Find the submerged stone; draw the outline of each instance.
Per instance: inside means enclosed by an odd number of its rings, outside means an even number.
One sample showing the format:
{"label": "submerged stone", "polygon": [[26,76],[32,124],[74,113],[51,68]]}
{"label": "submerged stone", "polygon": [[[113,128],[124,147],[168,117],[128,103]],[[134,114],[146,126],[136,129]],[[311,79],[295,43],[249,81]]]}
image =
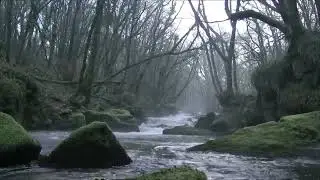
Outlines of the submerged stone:
{"label": "submerged stone", "polygon": [[71,133],[69,137],[60,143],[50,154],[46,162],[47,166],[50,166],[66,168],[109,168],[113,166],[121,166],[129,164],[133,161],[131,159],[127,154],[123,147],[120,144],[106,123],[102,122],[93,122],[88,125],[82,127],[75,131]]}
{"label": "submerged stone", "polygon": [[37,160],[41,150],[40,144],[30,136],[24,128],[13,119],[10,115],[0,112],[0,167],[4,167],[16,165],[29,164],[33,160]]}

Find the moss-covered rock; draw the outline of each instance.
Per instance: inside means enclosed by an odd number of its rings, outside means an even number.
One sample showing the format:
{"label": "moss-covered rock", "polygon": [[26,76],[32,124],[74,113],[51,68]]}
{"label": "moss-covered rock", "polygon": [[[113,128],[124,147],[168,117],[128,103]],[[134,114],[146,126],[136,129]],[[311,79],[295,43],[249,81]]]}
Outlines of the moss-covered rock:
{"label": "moss-covered rock", "polygon": [[62,117],[65,117],[59,120],[54,121],[51,125],[51,129],[58,130],[74,130],[83,126],[86,125],[86,120],[84,114],[80,112],[74,112]]}
{"label": "moss-covered rock", "polygon": [[210,129],[210,126],[212,123],[216,118],[216,116],[214,112],[211,112],[204,116],[201,116],[198,120],[195,125],[196,128],[206,129]]}
{"label": "moss-covered rock", "polygon": [[[101,112],[89,110],[84,113],[86,120],[87,124],[88,123],[95,121],[106,122],[110,127],[113,131],[117,131],[126,132],[134,131],[138,132],[139,130],[138,124],[133,121],[135,120],[127,119],[129,116],[129,114],[127,117],[125,113],[119,113],[123,111],[112,110],[114,111],[105,111]],[[130,117],[134,118],[132,116],[132,115]],[[120,119],[121,117],[122,119],[122,120]]]}
{"label": "moss-covered rock", "polygon": [[109,109],[108,111],[107,109],[107,114],[108,112],[111,116],[116,117],[123,122],[130,123],[136,123],[136,121],[132,114],[128,111],[124,109]]}
{"label": "moss-covered rock", "polygon": [[126,165],[132,162],[132,161],[118,141],[106,123],[102,122],[93,122],[88,125],[82,127],[75,131],[71,133],[69,137],[60,143],[50,154],[46,163],[47,166],[52,166],[60,168],[109,168],[113,166],[119,166]]}
{"label": "moss-covered rock", "polygon": [[266,156],[290,155],[294,154],[303,147],[319,142],[320,134],[320,111],[317,111],[308,113],[282,117],[279,122],[270,122],[241,129],[232,134],[219,139],[207,141],[207,143],[190,148],[191,151],[212,151],[236,153],[251,155],[266,155]]}
{"label": "moss-covered rock", "polygon": [[142,108],[138,106],[125,106],[125,110],[126,109],[134,116],[137,121],[137,122],[139,125],[146,121],[148,119],[145,116],[145,114],[143,108]]}
{"label": "moss-covered rock", "polygon": [[10,115],[0,112],[0,167],[12,166],[13,165],[28,164],[33,160],[37,160],[40,152],[41,148],[40,144],[30,136],[24,128],[13,119]]}
{"label": "moss-covered rock", "polygon": [[202,172],[191,168],[189,167],[176,167],[178,168],[173,168],[163,169],[157,172],[140,176],[135,178],[131,178],[131,180],[207,180],[206,174]]}
{"label": "moss-covered rock", "polygon": [[205,136],[209,136],[213,134],[213,132],[209,130],[205,129],[201,129],[187,126],[176,126],[176,127],[169,129],[165,129],[163,130],[163,134],[180,135],[192,135]]}

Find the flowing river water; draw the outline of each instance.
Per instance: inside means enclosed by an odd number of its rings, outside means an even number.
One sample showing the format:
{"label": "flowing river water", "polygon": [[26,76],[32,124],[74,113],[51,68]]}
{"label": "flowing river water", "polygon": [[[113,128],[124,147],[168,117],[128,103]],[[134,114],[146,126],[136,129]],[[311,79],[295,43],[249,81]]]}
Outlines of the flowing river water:
{"label": "flowing river water", "polygon": [[[225,179],[229,180],[266,179],[274,180],[281,179],[320,179],[320,160],[309,159],[305,157],[295,158],[281,158],[273,159],[250,157],[241,156],[224,153],[216,153],[186,152],[187,148],[204,142],[215,137],[188,136],[180,135],[162,135],[162,129],[187,124],[192,125],[196,120],[190,115],[182,113],[176,115],[157,118],[148,117],[148,121],[140,126],[141,132],[118,133],[114,132],[120,142],[125,148],[132,159],[133,163],[123,167],[116,167],[108,169],[91,169],[87,170],[79,169],[70,169],[72,170],[42,168],[35,165],[28,168],[14,168],[0,169],[0,179],[13,180],[77,180],[82,179],[86,180],[101,179],[122,179],[153,171],[162,168],[184,165],[187,165],[203,171],[207,174],[209,180],[221,180]],[[60,142],[68,136],[70,132],[52,131],[31,132],[33,137],[39,140],[42,145],[42,154],[47,154]]]}

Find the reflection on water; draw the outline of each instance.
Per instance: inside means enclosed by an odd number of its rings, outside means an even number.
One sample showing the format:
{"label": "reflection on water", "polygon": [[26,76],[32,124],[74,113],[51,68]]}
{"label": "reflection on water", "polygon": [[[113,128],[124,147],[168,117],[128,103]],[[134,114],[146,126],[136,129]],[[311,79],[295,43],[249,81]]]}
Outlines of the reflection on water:
{"label": "reflection on water", "polygon": [[[282,158],[276,159],[272,159],[248,157],[239,156],[222,153],[209,153],[187,152],[184,149],[206,141],[214,137],[184,136],[174,136],[161,134],[163,128],[167,128],[179,125],[190,124],[195,123],[191,116],[184,114],[179,115],[159,118],[151,118],[145,124],[141,125],[141,132],[123,133],[115,133],[121,143],[127,150],[134,162],[127,166],[108,169],[98,169],[84,170],[80,169],[64,170],[59,170],[35,167],[27,169],[0,169],[0,179],[17,180],[45,180],[86,179],[91,180],[97,177],[108,179],[121,179],[156,170],[162,168],[183,165],[189,165],[205,172],[210,179],[228,179],[232,180],[257,179],[320,179],[320,161],[303,158],[287,159]],[[62,140],[68,136],[70,132],[33,132],[32,135],[40,141],[43,147],[42,153],[47,154]]]}

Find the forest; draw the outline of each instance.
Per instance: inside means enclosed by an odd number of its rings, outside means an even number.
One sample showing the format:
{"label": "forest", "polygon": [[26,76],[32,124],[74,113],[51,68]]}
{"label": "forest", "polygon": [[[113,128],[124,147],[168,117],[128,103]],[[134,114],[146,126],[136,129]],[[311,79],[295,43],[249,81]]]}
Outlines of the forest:
{"label": "forest", "polygon": [[[210,159],[219,157],[219,153],[231,153],[237,161],[242,156],[266,157],[270,158],[285,157],[312,157],[318,160],[320,136],[320,0],[219,0],[215,1],[197,0],[0,0],[0,179],[3,167],[23,165],[35,172],[39,171],[38,166],[46,168],[100,168],[111,169],[115,166],[125,166],[132,163],[130,173],[116,172],[121,178],[147,179],[216,179],[214,171],[207,166],[197,165],[198,159],[186,160],[190,153],[196,153],[193,158]],[[281,174],[284,178],[303,179],[305,173],[287,172],[269,173],[267,179],[273,179]],[[236,174],[232,179],[242,176],[257,179],[266,178],[263,173],[252,174],[249,169],[245,175]],[[145,166],[147,174],[139,172],[138,163],[149,161]],[[164,167],[149,160],[150,156],[163,160]],[[93,176],[109,178],[107,171]],[[272,172],[279,168],[270,165],[268,171]],[[320,174],[311,172],[313,178],[319,178]],[[52,132],[60,142],[53,141]],[[53,174],[52,179],[58,179],[59,174]],[[79,173],[68,179],[81,177]],[[263,164],[263,160],[257,159],[256,163]],[[175,163],[167,162],[169,156]],[[209,152],[205,156],[198,152]],[[231,177],[222,173],[226,179]],[[145,157],[145,153],[154,153]],[[230,172],[237,170],[231,167]],[[320,163],[316,161],[318,169]],[[30,179],[40,178],[35,176]]]}

